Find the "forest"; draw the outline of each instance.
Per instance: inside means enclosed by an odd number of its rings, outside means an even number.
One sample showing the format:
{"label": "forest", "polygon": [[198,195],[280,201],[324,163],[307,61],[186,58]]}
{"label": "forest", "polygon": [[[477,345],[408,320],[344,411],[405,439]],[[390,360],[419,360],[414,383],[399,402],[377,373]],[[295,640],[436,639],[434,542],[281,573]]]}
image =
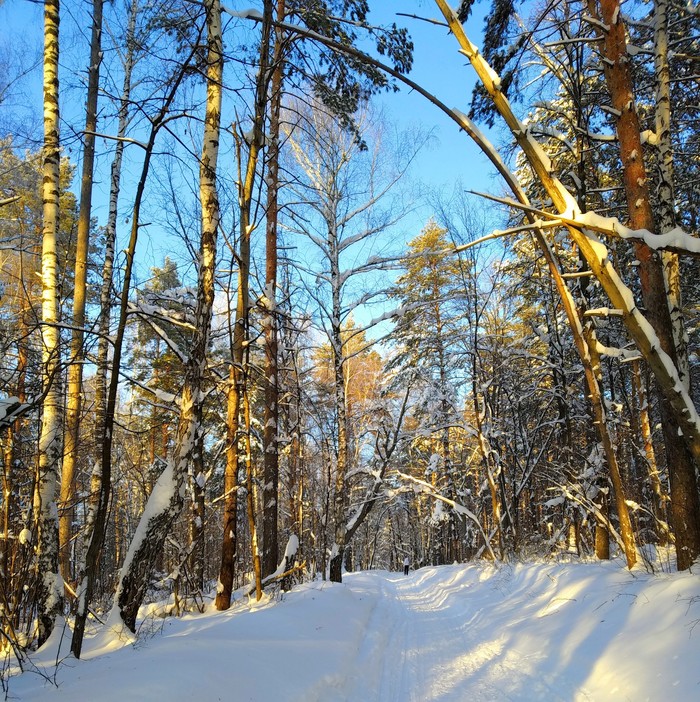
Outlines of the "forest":
{"label": "forest", "polygon": [[[0,41],[0,443],[2,450],[0,609],[2,655],[20,658],[69,626],[72,652],[79,659],[87,628],[99,621],[135,633],[143,604],[166,600],[170,614],[228,609],[236,599],[317,579],[338,582],[350,571],[469,562],[529,562],[567,555],[668,572],[691,570],[700,553],[700,316],[698,278],[700,198],[700,13],[686,0],[586,0],[386,3],[379,0],[260,0],[252,7],[212,0],[43,1],[43,46],[24,45],[20,36]],[[381,114],[379,98],[406,91],[455,124],[454,139],[475,142],[496,174],[476,194],[458,183],[435,192],[417,182],[410,168],[430,135],[399,129]],[[411,77],[415,35],[427,34],[471,65],[475,86],[460,112]],[[418,225],[411,215],[419,206],[433,213]]]}

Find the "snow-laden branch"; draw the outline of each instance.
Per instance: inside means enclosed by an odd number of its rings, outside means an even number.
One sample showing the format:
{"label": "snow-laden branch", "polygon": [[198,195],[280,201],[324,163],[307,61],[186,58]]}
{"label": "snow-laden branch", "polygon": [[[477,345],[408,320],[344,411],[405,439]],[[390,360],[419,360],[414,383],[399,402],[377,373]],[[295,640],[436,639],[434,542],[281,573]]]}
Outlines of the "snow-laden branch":
{"label": "snow-laden branch", "polygon": [[603,216],[593,212],[582,213],[575,207],[570,216],[554,213],[527,205],[514,200],[476,191],[468,192],[513,208],[532,213],[559,225],[575,227],[580,230],[585,229],[621,239],[642,242],[653,250],[665,251],[694,256],[700,256],[700,239],[694,237],[678,227],[663,234],[655,234],[645,229],[641,230],[634,230],[624,225],[616,218]]}
{"label": "snow-laden branch", "polygon": [[414,491],[426,494],[450,506],[456,513],[466,517],[472,521],[478,528],[483,538],[487,549],[494,561],[498,560],[493,551],[489,540],[482,527],[480,520],[473,512],[463,505],[441,494],[428,482],[402,472],[396,471],[395,475],[404,480],[414,483],[417,487]]}
{"label": "snow-laden branch", "polygon": [[256,20],[254,21],[263,22],[263,16],[261,12],[255,8],[251,8],[235,11],[223,5],[222,4],[221,9],[222,12],[227,14],[234,18]]}

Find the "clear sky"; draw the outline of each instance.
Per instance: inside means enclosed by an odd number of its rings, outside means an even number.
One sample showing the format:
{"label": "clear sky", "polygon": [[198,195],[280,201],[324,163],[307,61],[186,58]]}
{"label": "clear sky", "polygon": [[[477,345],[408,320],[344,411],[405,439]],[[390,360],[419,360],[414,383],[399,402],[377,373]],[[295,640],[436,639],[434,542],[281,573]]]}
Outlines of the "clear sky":
{"label": "clear sky", "polygon": [[[433,94],[449,107],[468,113],[475,75],[466,58],[460,54],[457,42],[445,27],[405,16],[413,14],[419,17],[443,21],[435,3],[430,0],[382,0],[374,3],[377,9],[372,12],[382,19],[408,28],[414,43],[414,67],[409,77]],[[445,185],[451,188],[454,181],[460,179],[475,189],[485,189],[491,172],[487,161],[465,133],[460,132],[456,124],[422,96],[403,87],[400,93],[386,96],[383,101],[387,109],[400,124],[418,124],[433,131],[436,137],[434,147],[420,156],[418,171],[425,180],[437,186]],[[481,36],[483,22],[483,8],[481,4],[466,25],[466,30],[472,39]]]}

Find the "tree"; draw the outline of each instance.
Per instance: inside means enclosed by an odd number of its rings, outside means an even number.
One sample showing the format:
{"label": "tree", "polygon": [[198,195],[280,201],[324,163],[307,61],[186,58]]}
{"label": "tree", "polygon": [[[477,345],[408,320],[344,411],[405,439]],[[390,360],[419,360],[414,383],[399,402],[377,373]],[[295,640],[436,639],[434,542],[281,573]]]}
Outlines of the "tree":
{"label": "tree", "polygon": [[[441,0],[436,0],[457,39],[476,70],[482,83],[528,159],[538,179],[551,198],[558,213],[556,217],[565,217],[568,232],[613,305],[618,310],[630,336],[654,372],[666,407],[682,431],[683,444],[697,460],[700,454],[697,413],[690,397],[680,381],[678,370],[674,363],[673,349],[667,345],[669,328],[661,320],[659,329],[663,344],[659,344],[659,338],[634,301],[634,296],[621,279],[607,255],[606,247],[591,230],[594,229],[615,236],[616,228],[605,222],[599,220],[591,227],[589,214],[585,226],[577,226],[577,216],[580,212],[575,201],[553,172],[551,163],[528,132],[514,114],[505,96],[500,91],[497,76],[466,36],[454,12]],[[644,274],[650,276],[643,285],[652,298],[659,293],[651,293],[652,283],[660,271],[641,234],[636,238],[638,253],[643,258],[642,267]],[[653,320],[657,322],[668,316],[667,304],[661,305],[658,299],[650,299]],[[688,568],[687,559],[689,546],[680,546],[679,564]],[[614,62],[622,53],[612,37],[611,55],[606,58]],[[697,502],[697,491],[691,491],[679,498],[679,502]],[[693,516],[692,523],[680,527],[694,532],[696,520]],[[624,132],[635,132],[633,125],[625,123]],[[625,147],[621,150],[629,159],[634,152]],[[681,493],[689,485],[682,480]],[[670,446],[675,446],[680,438],[676,436]],[[631,191],[639,186],[630,182]],[[663,293],[664,287],[654,287]],[[690,515],[695,511],[691,505]]]}
{"label": "tree", "polygon": [[35,511],[38,523],[38,566],[39,574],[38,605],[38,644],[43,644],[51,634],[63,610],[63,585],[58,569],[58,525],[56,505],[56,495],[62,448],[60,432],[60,349],[57,238],[59,222],[59,200],[60,178],[58,64],[59,52],[59,0],[46,0],[44,15],[44,129],[42,198],[43,202],[42,275],[42,334],[43,390],[42,419],[35,501]]}
{"label": "tree", "polygon": [[298,90],[303,97],[309,90],[340,122],[342,126],[357,135],[358,130],[353,117],[361,101],[379,91],[390,87],[390,79],[373,65],[318,42],[298,41],[305,37],[326,37],[341,47],[352,47],[364,36],[374,39],[380,53],[389,55],[397,67],[410,70],[412,46],[405,30],[395,27],[373,27],[367,21],[369,7],[366,2],[327,0],[310,5],[296,0],[277,0],[277,3],[265,3],[262,16],[252,12],[246,13],[247,17],[264,23],[275,13],[276,23],[272,49],[265,49],[270,60],[269,111],[265,185],[267,189],[266,228],[266,275],[264,295],[261,299],[266,309],[263,322],[266,353],[264,376],[266,380],[266,412],[263,437],[263,546],[262,571],[267,575],[277,567],[278,530],[279,433],[279,395],[277,361],[276,292],[277,244],[280,135],[280,110],[284,91]]}
{"label": "tree", "polygon": [[[457,405],[460,382],[456,373],[456,350],[465,341],[460,310],[464,309],[466,291],[463,286],[459,259],[444,256],[450,245],[446,229],[439,227],[435,221],[430,221],[419,235],[409,242],[407,254],[403,260],[405,272],[397,281],[391,296],[396,298],[401,311],[393,334],[403,348],[395,360],[407,372],[417,373],[423,390],[422,407],[418,408],[418,421],[425,431],[433,432],[440,438],[431,454],[440,458],[440,466],[432,459],[425,468],[430,473],[424,477],[436,488],[440,482],[442,494],[451,499],[456,499],[455,458],[451,437],[461,422]],[[455,542],[456,522],[449,516],[446,524],[441,524],[441,536],[433,539],[435,552],[432,556],[435,562],[451,558],[446,552],[450,544]]]}
{"label": "tree", "polygon": [[[347,361],[343,329],[354,310],[379,295],[379,291],[369,291],[354,300],[346,292],[358,277],[382,270],[393,264],[393,258],[380,256],[356,260],[345,269],[346,261],[352,261],[360,247],[366,247],[400,218],[403,211],[384,205],[386,197],[398,182],[410,161],[410,155],[393,170],[381,158],[380,139],[378,134],[371,150],[364,151],[362,142],[339,126],[332,115],[322,110],[319,104],[314,111],[298,109],[299,119],[288,136],[299,176],[290,190],[299,200],[308,203],[309,213],[299,217],[292,213],[292,229],[305,235],[319,255],[319,267],[306,273],[316,278],[306,286],[318,306],[323,327],[332,351],[334,379],[333,518],[335,537],[331,550],[330,577],[333,582],[341,582],[343,560],[347,543],[347,499],[346,478],[351,466],[348,430],[347,399],[344,368]],[[370,135],[369,115],[365,113],[354,118],[362,137]],[[358,327],[358,333],[366,328]]]}
{"label": "tree", "polygon": [[[227,461],[224,485],[224,507],[222,552],[216,599],[217,610],[224,610],[230,608],[234,570],[233,562],[236,550],[238,473],[241,454],[239,443],[240,420],[246,401],[248,371],[246,355],[250,308],[250,249],[251,233],[254,227],[252,209],[257,165],[264,140],[264,129],[267,100],[270,40],[273,7],[271,0],[265,0],[261,37],[259,47],[259,60],[255,86],[252,128],[249,139],[238,138],[238,165],[239,169],[238,196],[240,215],[239,228],[238,281],[235,320],[232,338],[232,353],[227,413]],[[244,450],[243,455],[247,461],[248,505],[257,599],[261,598],[261,567],[254,516],[249,513],[253,506],[252,487],[252,464],[249,450]],[[247,161],[244,168],[242,151],[244,142],[247,149]],[[244,439],[249,443],[250,437],[246,430]]]}
{"label": "tree", "polygon": [[60,568],[64,580],[70,580],[70,546],[74,513],[72,505],[75,494],[75,467],[78,450],[81,415],[82,377],[85,358],[84,339],[85,334],[88,257],[91,225],[93,173],[95,154],[95,135],[97,124],[97,106],[101,58],[102,10],[102,0],[93,0],[93,10],[86,110],[79,218],[77,227],[73,302],[72,329],[66,393],[66,425],[61,479],[59,529],[60,555]]}
{"label": "tree", "polygon": [[216,182],[222,99],[223,53],[221,27],[221,10],[218,0],[211,0],[206,9],[207,45],[207,98],[202,151],[200,166],[200,199],[202,219],[198,266],[197,302],[191,344],[186,360],[183,387],[180,400],[180,412],[173,460],[159,478],[142,517],[142,532],[134,537],[121,572],[115,603],[122,621],[131,631],[135,630],[136,615],[143,599],[155,560],[162,547],[171,525],[182,509],[185,477],[198,447],[197,437],[200,432],[201,408],[204,397],[203,387],[213,310],[219,210]]}

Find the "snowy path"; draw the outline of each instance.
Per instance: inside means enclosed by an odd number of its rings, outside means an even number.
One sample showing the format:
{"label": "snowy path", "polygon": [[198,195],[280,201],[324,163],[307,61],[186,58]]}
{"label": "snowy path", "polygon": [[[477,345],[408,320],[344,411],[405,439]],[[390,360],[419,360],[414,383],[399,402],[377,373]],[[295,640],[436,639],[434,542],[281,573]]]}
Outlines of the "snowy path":
{"label": "snowy path", "polygon": [[213,611],[176,618],[143,620],[140,640],[133,646],[104,633],[86,640],[84,661],[65,657],[55,670],[56,650],[33,655],[33,665],[47,672],[49,681],[32,671],[10,679],[8,699],[47,702],[218,702],[658,702],[683,702],[700,697],[700,576],[692,574],[658,575],[627,571],[618,563],[488,565],[480,563],[423,568],[407,576],[380,571],[347,574],[342,585],[318,581],[298,587],[276,602],[240,603],[223,613]]}
{"label": "snowy path", "polygon": [[483,605],[492,605],[493,591],[484,596],[480,589],[462,581],[442,583],[437,587],[430,587],[430,572],[420,571],[405,577],[401,575],[364,573],[348,578],[354,589],[374,601],[371,617],[347,676],[347,688],[341,699],[349,701],[382,702],[403,700],[407,702],[452,701],[548,700],[552,702],[588,698],[584,690],[572,690],[568,680],[555,677],[547,680],[533,663],[542,656],[525,655],[505,648],[503,638],[493,631],[495,623],[484,617]]}

